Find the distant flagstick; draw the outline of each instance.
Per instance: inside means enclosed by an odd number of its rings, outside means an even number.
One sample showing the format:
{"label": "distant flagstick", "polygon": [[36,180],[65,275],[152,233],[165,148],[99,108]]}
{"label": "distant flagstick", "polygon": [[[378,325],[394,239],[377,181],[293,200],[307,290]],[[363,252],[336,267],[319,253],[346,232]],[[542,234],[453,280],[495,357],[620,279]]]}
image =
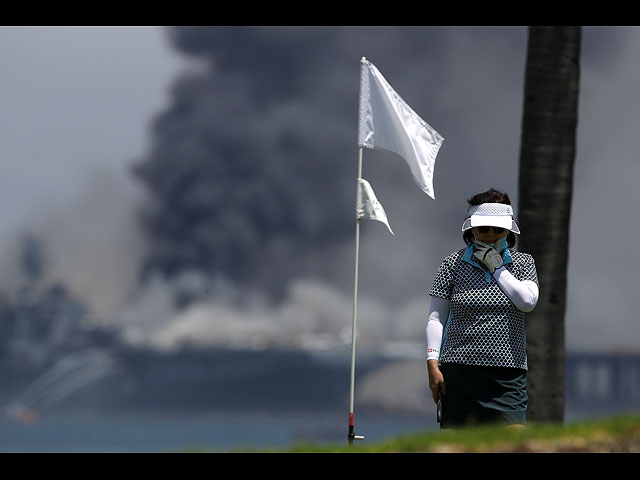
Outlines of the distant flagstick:
{"label": "distant flagstick", "polygon": [[356,235],[354,285],[352,326],[351,376],[350,389],[349,430],[348,436],[349,444],[352,444],[354,439],[360,440],[364,440],[364,436],[357,436],[354,432],[354,395],[355,373],[355,356],[356,334],[358,279],[359,257],[359,243],[360,219],[365,218],[374,219],[380,221],[386,225],[389,231],[393,234],[382,205],[378,201],[372,189],[367,181],[362,178],[362,165],[363,147],[360,145],[358,153],[358,169],[356,203]]}
{"label": "distant flagstick", "polygon": [[[364,440],[364,436],[355,435],[354,430],[354,395],[355,373],[355,358],[356,336],[357,305],[358,283],[359,251],[360,217],[356,215],[355,253],[354,291],[353,301],[352,324],[352,343],[351,358],[350,389],[349,423],[348,440],[350,446],[354,439],[360,440]],[[359,147],[358,156],[358,181],[362,180],[362,147]],[[359,198],[359,192],[356,193],[356,206]]]}
{"label": "distant flagstick", "polygon": [[424,193],[435,199],[432,182],[435,159],[444,138],[416,114],[392,88],[373,64],[362,57],[361,62],[358,130],[358,169],[356,203],[356,219],[355,258],[351,361],[349,427],[348,440],[350,446],[355,439],[363,440],[364,436],[354,435],[354,401],[356,336],[360,218],[374,219],[386,224],[389,231],[393,234],[382,206],[378,201],[369,183],[362,178],[362,163],[363,147],[387,150],[404,158],[409,166],[415,182]]}

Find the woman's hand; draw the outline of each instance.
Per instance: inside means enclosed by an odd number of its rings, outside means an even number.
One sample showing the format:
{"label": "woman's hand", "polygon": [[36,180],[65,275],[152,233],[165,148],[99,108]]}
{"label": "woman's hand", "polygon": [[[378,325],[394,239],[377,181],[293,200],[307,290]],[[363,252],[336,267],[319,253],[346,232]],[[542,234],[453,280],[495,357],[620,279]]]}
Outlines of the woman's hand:
{"label": "woman's hand", "polygon": [[486,266],[491,274],[492,274],[503,265],[503,259],[499,252],[491,245],[476,240],[474,243],[474,251],[473,256],[475,257]]}
{"label": "woman's hand", "polygon": [[438,361],[434,359],[427,361],[427,366],[429,381],[429,387],[432,393],[433,397],[434,403],[437,403],[437,396],[438,388],[441,388],[442,394],[446,394],[446,387],[443,376],[438,366]]}

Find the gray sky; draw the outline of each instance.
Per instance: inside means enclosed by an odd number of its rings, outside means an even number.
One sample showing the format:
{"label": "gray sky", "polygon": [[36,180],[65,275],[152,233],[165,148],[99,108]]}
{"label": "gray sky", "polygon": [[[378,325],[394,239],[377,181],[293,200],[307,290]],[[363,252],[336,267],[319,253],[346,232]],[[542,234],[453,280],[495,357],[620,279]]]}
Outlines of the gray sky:
{"label": "gray sky", "polygon": [[151,117],[167,103],[167,88],[182,62],[169,46],[161,30],[156,28],[108,27],[1,27],[0,32],[0,56],[3,65],[0,77],[0,136],[3,160],[0,164],[2,210],[0,210],[0,235],[4,236],[19,225],[34,212],[73,200],[91,175],[104,169],[120,176],[134,158],[140,155],[145,146]]}
{"label": "gray sky", "polygon": [[[141,293],[135,290],[135,273],[145,246],[132,215],[142,196],[127,170],[148,148],[151,121],[170,104],[169,90],[180,72],[194,64],[171,48],[161,28],[143,27],[1,27],[0,32],[0,201],[0,255],[6,265],[11,262],[14,236],[25,228],[45,230],[51,239],[52,275],[66,279],[81,296],[89,298],[105,318],[125,310],[127,319],[153,331],[149,316],[167,309],[161,285]],[[393,337],[422,339],[425,305],[423,296],[439,261],[457,246],[466,197],[492,186],[507,190],[517,203],[517,161],[519,142],[526,30],[497,28],[490,34],[474,28],[451,32],[436,29],[428,60],[414,67],[410,61],[383,49],[383,42],[370,48],[373,54],[354,52],[355,72],[361,55],[367,56],[410,105],[446,138],[435,166],[435,202],[414,187],[408,171],[395,170],[386,184],[381,179],[397,166],[378,152],[365,152],[365,174],[385,207],[396,236],[392,238],[381,224],[363,226],[360,314],[382,331],[393,317]],[[635,207],[640,204],[635,183],[640,176],[639,148],[640,98],[635,93],[640,76],[636,53],[640,47],[640,28],[586,27],[583,38],[580,109],[572,223],[567,318],[567,346],[573,349],[640,350],[640,324],[636,317],[636,271],[640,257],[633,253],[637,234]],[[337,322],[331,333],[350,329],[353,244],[349,240],[326,259],[337,268],[347,265],[339,281],[332,285],[302,277],[292,284],[286,304],[268,307],[258,295],[240,311],[221,299],[238,293],[233,285],[218,284],[215,300],[177,316],[175,312],[164,313],[162,328],[154,333],[160,344],[188,332],[210,331],[210,338],[242,336],[261,338],[287,329],[301,335],[318,321]],[[366,340],[368,324],[364,319],[358,322]],[[213,315],[221,319],[213,329],[207,319]],[[10,283],[9,265],[0,277]],[[425,83],[439,87],[435,92],[424,88]],[[348,88],[357,89],[357,76]],[[307,340],[321,341],[321,334]],[[500,184],[487,184],[499,177]]]}

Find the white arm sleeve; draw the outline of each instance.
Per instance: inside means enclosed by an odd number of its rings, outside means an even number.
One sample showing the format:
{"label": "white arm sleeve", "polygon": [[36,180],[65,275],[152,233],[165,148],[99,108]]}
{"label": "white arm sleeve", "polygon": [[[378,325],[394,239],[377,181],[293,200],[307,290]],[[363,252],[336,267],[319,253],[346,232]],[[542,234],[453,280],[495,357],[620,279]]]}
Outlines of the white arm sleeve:
{"label": "white arm sleeve", "polygon": [[501,267],[494,272],[493,277],[504,292],[519,310],[525,312],[529,312],[533,310],[537,303],[539,295],[539,289],[535,282],[528,280],[521,281],[515,278],[505,267]]}
{"label": "white arm sleeve", "polygon": [[443,334],[443,326],[442,322],[448,320],[450,304],[448,299],[437,297],[431,297],[431,302],[429,315],[426,328],[427,360],[434,359],[439,360],[440,350]]}

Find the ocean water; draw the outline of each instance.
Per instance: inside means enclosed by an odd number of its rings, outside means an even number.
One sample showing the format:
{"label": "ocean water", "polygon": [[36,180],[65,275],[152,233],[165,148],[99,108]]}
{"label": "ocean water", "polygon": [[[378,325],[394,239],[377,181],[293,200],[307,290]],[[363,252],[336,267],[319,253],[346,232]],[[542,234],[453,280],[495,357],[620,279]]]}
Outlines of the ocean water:
{"label": "ocean water", "polygon": [[[347,444],[348,424],[348,413],[338,412],[275,414],[262,412],[242,413],[219,412],[210,414],[131,414],[115,415],[93,414],[51,414],[42,416],[35,422],[23,423],[7,416],[0,419],[0,453],[169,453],[250,451],[261,452],[287,447],[296,443]],[[410,414],[361,414],[355,413],[355,434],[365,436],[364,442],[376,442],[400,434],[439,430],[434,415]],[[605,417],[628,412],[605,409],[594,411],[572,409],[565,413],[565,423],[587,418]]]}
{"label": "ocean water", "polygon": [[[250,413],[220,413],[196,415],[180,414],[124,415],[69,414],[46,415],[31,423],[22,423],[6,416],[0,422],[0,453],[130,453],[231,452],[241,450],[262,451],[289,446],[295,443],[313,442],[323,444],[347,444],[348,422],[348,413],[296,413],[289,415],[254,412]],[[377,441],[399,434],[438,428],[434,418],[418,415],[360,415],[356,413],[355,434],[365,436],[365,441]]]}

